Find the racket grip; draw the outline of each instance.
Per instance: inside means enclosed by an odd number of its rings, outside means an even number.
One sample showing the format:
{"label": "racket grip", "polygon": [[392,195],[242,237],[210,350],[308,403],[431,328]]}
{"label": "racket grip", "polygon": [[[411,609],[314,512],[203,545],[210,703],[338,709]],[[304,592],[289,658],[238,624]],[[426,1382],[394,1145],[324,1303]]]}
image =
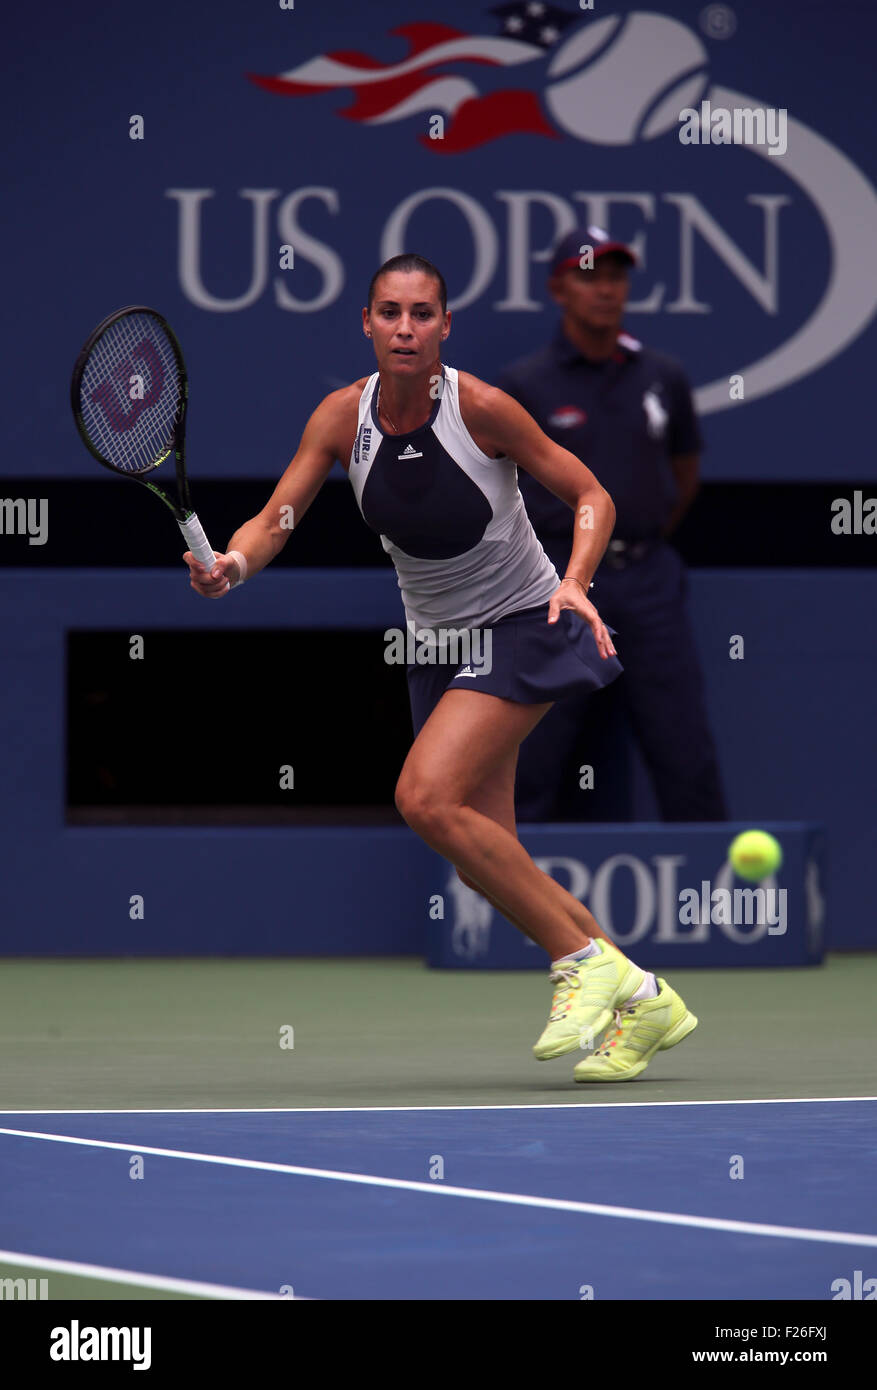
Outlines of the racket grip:
{"label": "racket grip", "polygon": [[216,558],[197,515],[193,512],[186,521],[177,521],[180,529],[195,559],[207,569],[212,568]]}

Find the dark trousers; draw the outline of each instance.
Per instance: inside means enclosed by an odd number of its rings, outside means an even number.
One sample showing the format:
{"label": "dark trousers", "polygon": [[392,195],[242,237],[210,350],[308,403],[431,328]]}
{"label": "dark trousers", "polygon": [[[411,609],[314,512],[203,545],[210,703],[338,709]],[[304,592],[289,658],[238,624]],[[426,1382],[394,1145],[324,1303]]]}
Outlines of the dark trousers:
{"label": "dark trousers", "polygon": [[[646,556],[618,570],[602,562],[589,595],[604,622],[616,629],[615,645],[625,670],[615,683],[591,696],[573,697],[556,703],[520,748],[516,786],[516,815],[521,822],[568,818],[571,801],[588,796],[579,786],[584,764],[594,767],[594,781],[613,778],[613,767],[589,736],[590,714],[598,700],[603,724],[609,703],[617,702],[626,714],[650,772],[662,817],[666,821],[722,821],[728,818],[716,751],[707,716],[702,673],[686,604],[688,584],[684,563],[672,546],[661,540]],[[570,542],[541,541],[562,577],[569,559]]]}

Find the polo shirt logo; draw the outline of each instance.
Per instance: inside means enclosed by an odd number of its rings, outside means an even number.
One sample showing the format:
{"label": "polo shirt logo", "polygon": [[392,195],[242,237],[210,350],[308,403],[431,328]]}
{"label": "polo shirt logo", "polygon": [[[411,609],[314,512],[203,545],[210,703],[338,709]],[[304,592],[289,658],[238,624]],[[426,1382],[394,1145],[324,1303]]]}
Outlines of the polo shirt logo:
{"label": "polo shirt logo", "polygon": [[583,425],[587,419],[586,413],[578,407],[570,405],[555,409],[548,417],[549,424],[554,428],[565,429]]}
{"label": "polo shirt logo", "polygon": [[651,437],[657,439],[663,438],[669,417],[657,394],[657,388],[654,387],[644,393],[642,404],[646,414],[648,432]]}

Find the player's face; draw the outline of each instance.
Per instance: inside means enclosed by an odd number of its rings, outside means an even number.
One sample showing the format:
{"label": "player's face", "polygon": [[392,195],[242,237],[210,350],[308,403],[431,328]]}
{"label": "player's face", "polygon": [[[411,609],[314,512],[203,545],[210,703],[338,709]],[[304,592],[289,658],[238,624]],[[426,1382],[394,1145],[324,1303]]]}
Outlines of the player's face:
{"label": "player's face", "polygon": [[600,330],[618,329],[621,324],[629,289],[629,271],[627,262],[612,254],[595,260],[593,269],[568,268],[550,282],[551,295],[570,317],[586,328]]}
{"label": "player's face", "polygon": [[450,313],[442,313],[438,283],[435,278],[421,271],[406,272],[392,271],[384,274],[377,282],[370,312],[363,309],[363,328],[372,335],[379,368],[403,376],[414,375],[432,367],[439,356],[441,342],[449,335]]}

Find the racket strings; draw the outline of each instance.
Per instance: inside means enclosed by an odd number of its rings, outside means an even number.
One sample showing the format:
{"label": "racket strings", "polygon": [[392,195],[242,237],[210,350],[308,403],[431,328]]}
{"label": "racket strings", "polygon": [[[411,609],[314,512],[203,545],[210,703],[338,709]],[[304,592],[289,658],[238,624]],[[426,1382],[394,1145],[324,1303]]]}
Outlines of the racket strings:
{"label": "racket strings", "polygon": [[122,472],[139,473],[151,470],[166,457],[170,448],[181,397],[181,384],[175,352],[168,336],[153,317],[140,312],[117,320],[101,335],[90,352],[81,378],[80,405],[84,425],[92,444],[106,461]]}

